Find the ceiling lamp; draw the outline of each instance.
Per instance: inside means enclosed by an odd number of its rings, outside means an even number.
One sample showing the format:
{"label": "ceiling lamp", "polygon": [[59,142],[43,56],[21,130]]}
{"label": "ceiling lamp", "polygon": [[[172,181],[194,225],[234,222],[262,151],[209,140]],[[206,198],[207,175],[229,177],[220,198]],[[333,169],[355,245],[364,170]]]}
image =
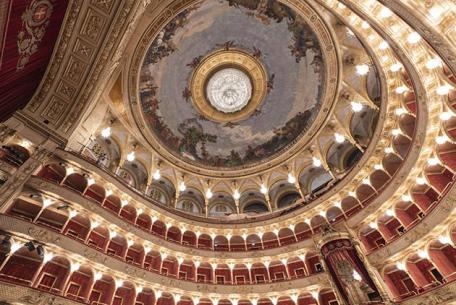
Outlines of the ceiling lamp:
{"label": "ceiling lamp", "polygon": [[101,135],[103,138],[107,138],[110,137],[111,133],[111,127],[107,127],[103,129],[102,128]]}
{"label": "ceiling lamp", "polygon": [[135,152],[133,151],[131,152],[127,155],[127,159],[130,163],[131,162],[135,160]]}
{"label": "ceiling lamp", "polygon": [[421,40],[421,36],[416,32],[413,32],[409,34],[407,38],[407,41],[412,44],[416,44],[417,43]]}
{"label": "ceiling lamp", "polygon": [[442,63],[440,58],[435,58],[434,59],[430,59],[428,62],[427,60],[426,67],[431,70],[434,69],[435,69],[441,66],[442,64]]}
{"label": "ceiling lamp", "polygon": [[260,187],[260,191],[262,194],[266,194],[268,191],[267,187],[263,184],[262,183]]}
{"label": "ceiling lamp", "polygon": [[95,179],[93,178],[88,178],[87,181],[88,186],[90,186],[94,184],[95,184]]}
{"label": "ceiling lamp", "polygon": [[360,64],[362,65],[357,65],[356,68],[356,73],[359,75],[366,75],[369,71],[369,66],[366,64]]}
{"label": "ceiling lamp", "polygon": [[154,172],[153,177],[154,180],[159,180],[161,178],[161,174],[159,169],[158,169]]}
{"label": "ceiling lamp", "polygon": [[387,209],[386,211],[386,215],[390,217],[396,216],[395,215],[394,210],[390,209]]}
{"label": "ceiling lamp", "polygon": [[405,271],[406,269],[405,264],[401,262],[397,262],[396,265],[396,267],[400,270]]}
{"label": "ceiling lamp", "polygon": [[213,194],[211,190],[209,188],[206,192],[206,197],[207,199],[211,199],[213,196]]}
{"label": "ceiling lamp", "polygon": [[345,142],[345,138],[342,134],[336,133],[334,134],[335,140],[337,143],[341,143]]}
{"label": "ceiling lamp", "polygon": [[238,190],[236,189],[233,194],[233,198],[236,200],[239,200],[241,196]]}
{"label": "ceiling lamp", "polygon": [[180,182],[179,186],[179,190],[180,192],[184,192],[186,190],[186,186],[184,182],[182,182],[184,181]]}
{"label": "ceiling lamp", "polygon": [[448,236],[440,235],[438,238],[439,242],[443,244],[452,244],[452,241],[450,237]]}
{"label": "ceiling lamp", "polygon": [[321,160],[315,157],[312,157],[312,162],[313,166],[317,167],[321,167],[322,163]]}
{"label": "ceiling lamp", "polygon": [[342,202],[338,201],[334,203],[334,206],[340,209],[341,207],[341,203]]}
{"label": "ceiling lamp", "polygon": [[358,102],[353,102],[353,100],[351,103],[351,107],[354,113],[355,112],[359,112],[363,109],[363,105],[362,104]]}
{"label": "ceiling lamp", "polygon": [[370,222],[369,225],[370,228],[374,229],[378,229],[378,227],[377,223],[373,222]]}
{"label": "ceiling lamp", "polygon": [[418,254],[419,257],[425,259],[423,258],[429,259],[429,255],[428,254],[425,250],[420,250],[419,249]]}
{"label": "ceiling lamp", "polygon": [[288,182],[292,184],[294,184],[296,182],[296,178],[290,173],[288,175]]}

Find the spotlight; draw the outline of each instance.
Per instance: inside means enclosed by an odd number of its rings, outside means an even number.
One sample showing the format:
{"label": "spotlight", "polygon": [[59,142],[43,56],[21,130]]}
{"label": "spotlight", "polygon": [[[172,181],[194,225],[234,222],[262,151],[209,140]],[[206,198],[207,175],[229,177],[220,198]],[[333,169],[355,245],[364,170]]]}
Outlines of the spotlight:
{"label": "spotlight", "polygon": [[39,257],[43,258],[44,256],[45,251],[43,246],[41,245],[40,245],[36,247],[37,252],[39,256]]}
{"label": "spotlight", "polygon": [[34,251],[35,249],[35,244],[34,246],[33,242],[30,241],[26,243],[25,246],[30,252]]}

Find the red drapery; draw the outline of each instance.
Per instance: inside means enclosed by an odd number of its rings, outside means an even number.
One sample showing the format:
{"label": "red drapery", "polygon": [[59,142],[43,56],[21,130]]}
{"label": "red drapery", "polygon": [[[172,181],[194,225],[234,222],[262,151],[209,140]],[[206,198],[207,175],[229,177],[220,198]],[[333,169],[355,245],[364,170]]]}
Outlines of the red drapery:
{"label": "red drapery", "polygon": [[0,54],[0,122],[10,117],[15,111],[24,107],[32,97],[44,74],[50,60],[66,11],[68,0],[6,0],[0,7],[3,11],[0,15],[0,35],[1,39]]}

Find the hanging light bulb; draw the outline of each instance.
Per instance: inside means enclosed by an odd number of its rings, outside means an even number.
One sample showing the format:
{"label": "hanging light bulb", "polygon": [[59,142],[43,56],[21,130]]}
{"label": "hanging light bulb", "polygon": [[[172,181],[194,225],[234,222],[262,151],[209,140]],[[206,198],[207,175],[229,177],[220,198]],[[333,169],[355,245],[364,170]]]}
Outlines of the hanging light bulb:
{"label": "hanging light bulb", "polygon": [[313,165],[313,166],[317,167],[321,167],[322,165],[322,164],[321,160],[315,157],[312,157]]}
{"label": "hanging light bulb", "polygon": [[101,135],[103,138],[107,138],[110,137],[111,133],[111,127],[107,127],[103,129],[102,128]]}
{"label": "hanging light bulb", "polygon": [[289,172],[288,177],[288,182],[292,184],[294,184],[296,181],[296,179],[291,172],[290,174]]}
{"label": "hanging light bulb", "polygon": [[362,65],[358,65],[354,68],[356,68],[356,73],[359,75],[366,75],[369,71],[369,66],[366,64],[360,64]]}
{"label": "hanging light bulb", "polygon": [[342,134],[336,133],[334,134],[335,140],[337,143],[341,143],[345,142],[345,138]]}
{"label": "hanging light bulb", "polygon": [[359,112],[363,109],[363,105],[361,103],[352,101],[351,103],[351,107],[354,113],[355,112]]}
{"label": "hanging light bulb", "polygon": [[233,194],[233,197],[236,201],[237,199],[238,201],[241,196],[238,190],[236,189]]}
{"label": "hanging light bulb", "polygon": [[154,180],[159,180],[161,178],[161,174],[159,169],[158,169],[154,172],[153,177]]}
{"label": "hanging light bulb", "polygon": [[135,152],[133,151],[131,152],[127,155],[127,159],[130,163],[131,162],[135,160]]}
{"label": "hanging light bulb", "polygon": [[260,188],[260,192],[263,194],[265,194],[269,191],[268,190],[265,184],[261,184]]}
{"label": "hanging light bulb", "polygon": [[179,190],[180,192],[184,192],[186,190],[186,186],[184,181],[181,181],[179,185]]}

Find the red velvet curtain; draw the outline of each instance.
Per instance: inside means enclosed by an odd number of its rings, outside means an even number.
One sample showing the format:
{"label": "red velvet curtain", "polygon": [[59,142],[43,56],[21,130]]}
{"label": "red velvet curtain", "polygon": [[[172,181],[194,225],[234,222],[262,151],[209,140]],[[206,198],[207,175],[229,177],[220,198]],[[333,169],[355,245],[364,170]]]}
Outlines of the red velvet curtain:
{"label": "red velvet curtain", "polygon": [[378,290],[370,276],[366,268],[356,252],[356,250],[350,240],[346,239],[332,241],[324,245],[321,250],[325,261],[331,275],[340,293],[347,303],[349,303],[349,299],[346,291],[337,271],[336,266],[337,262],[344,261],[349,262],[352,267],[361,277],[362,281],[368,284],[374,291],[378,293]]}
{"label": "red velvet curtain", "polygon": [[0,52],[0,123],[11,116],[15,111],[24,107],[32,97],[40,82],[45,72],[51,57],[66,11],[68,0],[3,0],[7,3],[2,3],[0,9],[4,10],[0,14],[0,26],[2,41]]}

